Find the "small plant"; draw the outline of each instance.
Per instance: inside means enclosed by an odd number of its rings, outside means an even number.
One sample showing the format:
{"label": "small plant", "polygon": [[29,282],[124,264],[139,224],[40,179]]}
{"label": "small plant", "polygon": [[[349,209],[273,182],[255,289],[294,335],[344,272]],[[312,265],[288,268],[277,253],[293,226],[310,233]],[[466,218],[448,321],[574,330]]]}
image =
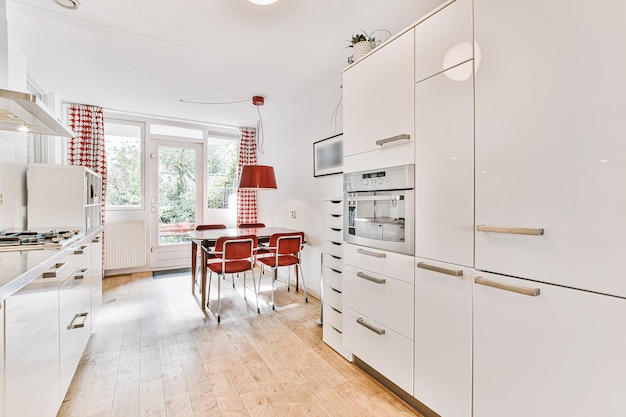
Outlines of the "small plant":
{"label": "small plant", "polygon": [[353,35],[350,41],[350,45],[348,45],[348,47],[352,47],[356,44],[363,41],[367,41],[372,42],[373,40],[365,31],[361,30],[362,33],[354,34]]}

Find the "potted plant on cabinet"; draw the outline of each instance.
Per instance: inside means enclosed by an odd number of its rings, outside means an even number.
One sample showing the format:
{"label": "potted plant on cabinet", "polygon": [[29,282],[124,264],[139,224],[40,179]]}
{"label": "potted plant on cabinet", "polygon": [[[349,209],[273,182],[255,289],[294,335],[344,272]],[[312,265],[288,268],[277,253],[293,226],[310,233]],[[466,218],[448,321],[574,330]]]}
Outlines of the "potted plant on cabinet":
{"label": "potted plant on cabinet", "polygon": [[[351,64],[369,53],[373,49],[379,45],[383,41],[372,36],[377,32],[384,32],[387,34],[386,39],[391,35],[389,31],[380,29],[369,34],[362,30],[361,29],[361,33],[355,34],[351,38],[349,47],[353,48],[353,55],[348,58],[348,63]],[[384,34],[382,38],[385,38]]]}

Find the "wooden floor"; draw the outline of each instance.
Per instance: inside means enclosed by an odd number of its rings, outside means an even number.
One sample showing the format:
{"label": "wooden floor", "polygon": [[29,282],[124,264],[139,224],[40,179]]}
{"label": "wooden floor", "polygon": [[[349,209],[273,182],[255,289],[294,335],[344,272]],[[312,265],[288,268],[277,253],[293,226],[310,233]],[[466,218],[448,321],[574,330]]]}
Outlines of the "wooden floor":
{"label": "wooden floor", "polygon": [[[309,304],[305,304],[303,293],[287,292],[284,282],[276,290],[276,312],[268,305],[271,295],[271,282],[266,274],[261,289],[261,315],[257,314],[252,290],[248,290],[248,302],[242,299],[242,278],[236,278],[236,291],[229,281],[222,281],[222,311],[220,325],[213,313],[202,314],[196,297],[191,294],[189,273],[174,274],[155,279],[149,273],[105,277],[103,306],[96,333],[92,336],[59,413],[58,417],[79,416],[207,416],[285,416],[390,417],[419,415],[381,385],[323,343],[321,327],[316,324],[320,310],[319,301],[309,296]],[[210,305],[215,305],[217,293],[214,279]]]}

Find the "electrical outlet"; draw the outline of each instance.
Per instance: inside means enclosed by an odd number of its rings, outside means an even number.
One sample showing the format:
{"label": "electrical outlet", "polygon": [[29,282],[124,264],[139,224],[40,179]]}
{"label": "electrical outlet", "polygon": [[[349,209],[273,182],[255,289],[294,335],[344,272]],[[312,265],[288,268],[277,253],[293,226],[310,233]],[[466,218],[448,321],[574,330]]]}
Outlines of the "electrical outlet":
{"label": "electrical outlet", "polygon": [[0,194],[0,208],[3,204],[3,194]]}
{"label": "electrical outlet", "polygon": [[291,216],[294,220],[296,217],[296,210],[291,210]]}

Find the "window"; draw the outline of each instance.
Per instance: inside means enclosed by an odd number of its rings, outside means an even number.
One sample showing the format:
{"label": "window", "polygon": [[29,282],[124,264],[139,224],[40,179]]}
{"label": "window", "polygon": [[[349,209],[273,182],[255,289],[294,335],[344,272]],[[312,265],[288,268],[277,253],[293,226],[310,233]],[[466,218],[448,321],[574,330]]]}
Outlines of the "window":
{"label": "window", "polygon": [[216,137],[209,136],[207,143],[207,209],[227,209],[232,207],[236,207],[237,171],[238,148],[236,139]]}
{"label": "window", "polygon": [[141,150],[142,128],[142,123],[125,122],[107,119],[104,124],[105,136],[105,147],[107,158],[107,208],[142,208],[142,154]]}

